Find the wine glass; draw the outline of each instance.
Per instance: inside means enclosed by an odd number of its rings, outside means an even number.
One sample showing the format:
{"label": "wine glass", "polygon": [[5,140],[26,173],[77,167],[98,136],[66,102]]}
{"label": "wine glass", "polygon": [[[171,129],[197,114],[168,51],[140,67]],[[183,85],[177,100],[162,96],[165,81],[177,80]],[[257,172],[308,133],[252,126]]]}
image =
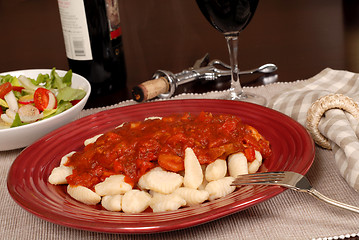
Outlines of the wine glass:
{"label": "wine glass", "polygon": [[266,99],[262,96],[244,92],[239,81],[238,54],[238,42],[239,34],[248,24],[253,16],[258,4],[258,0],[196,0],[199,7],[205,17],[211,24],[211,25],[224,34],[227,44],[230,58],[231,74],[231,86],[229,92],[229,96],[226,96],[226,99],[246,101],[262,105],[266,105]]}

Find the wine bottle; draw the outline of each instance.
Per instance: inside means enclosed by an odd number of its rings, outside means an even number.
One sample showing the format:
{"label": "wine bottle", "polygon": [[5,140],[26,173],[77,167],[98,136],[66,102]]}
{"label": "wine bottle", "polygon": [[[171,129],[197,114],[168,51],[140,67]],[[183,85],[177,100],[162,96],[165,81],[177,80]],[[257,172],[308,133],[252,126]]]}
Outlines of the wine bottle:
{"label": "wine bottle", "polygon": [[118,0],[58,0],[61,22],[64,38],[66,53],[70,69],[74,72],[80,74],[90,82],[92,90],[90,98],[95,99],[99,96],[105,96],[122,89],[126,89],[126,72],[123,48],[122,37],[118,4]]}

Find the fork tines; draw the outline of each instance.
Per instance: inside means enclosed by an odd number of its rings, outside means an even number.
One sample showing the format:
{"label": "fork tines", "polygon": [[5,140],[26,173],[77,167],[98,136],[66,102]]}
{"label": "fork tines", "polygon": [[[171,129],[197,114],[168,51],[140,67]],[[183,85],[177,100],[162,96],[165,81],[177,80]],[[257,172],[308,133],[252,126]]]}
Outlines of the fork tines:
{"label": "fork tines", "polygon": [[259,184],[274,184],[284,179],[285,175],[284,176],[284,172],[264,172],[260,173],[256,173],[250,174],[238,175],[236,179],[232,182],[231,186],[240,185]]}

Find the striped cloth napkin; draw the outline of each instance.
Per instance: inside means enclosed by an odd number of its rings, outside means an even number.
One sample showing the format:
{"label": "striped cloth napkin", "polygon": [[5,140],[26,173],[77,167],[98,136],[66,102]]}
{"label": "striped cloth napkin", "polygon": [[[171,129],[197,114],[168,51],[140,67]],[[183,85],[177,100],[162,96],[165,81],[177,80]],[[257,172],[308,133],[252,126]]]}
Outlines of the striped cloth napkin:
{"label": "striped cloth napkin", "polygon": [[327,68],[315,76],[305,81],[299,81],[297,85],[293,88],[288,89],[270,99],[268,107],[275,109],[291,117],[306,127],[311,134],[316,143],[323,148],[332,149],[338,170],[350,186],[359,192],[359,108],[357,104],[359,101],[359,75],[351,72],[335,70]]}

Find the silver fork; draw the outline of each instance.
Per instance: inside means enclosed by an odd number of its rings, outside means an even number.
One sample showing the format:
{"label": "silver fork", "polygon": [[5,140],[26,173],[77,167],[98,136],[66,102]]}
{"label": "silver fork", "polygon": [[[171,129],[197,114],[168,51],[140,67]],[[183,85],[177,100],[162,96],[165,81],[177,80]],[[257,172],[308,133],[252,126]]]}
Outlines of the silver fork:
{"label": "silver fork", "polygon": [[306,192],[320,200],[335,206],[358,213],[359,213],[359,207],[352,206],[329,198],[323,195],[312,187],[308,179],[304,176],[300,174],[293,172],[286,171],[282,172],[268,172],[249,174],[240,175],[233,181],[232,186],[245,185],[254,185],[252,184],[261,185],[277,185],[301,192]]}

